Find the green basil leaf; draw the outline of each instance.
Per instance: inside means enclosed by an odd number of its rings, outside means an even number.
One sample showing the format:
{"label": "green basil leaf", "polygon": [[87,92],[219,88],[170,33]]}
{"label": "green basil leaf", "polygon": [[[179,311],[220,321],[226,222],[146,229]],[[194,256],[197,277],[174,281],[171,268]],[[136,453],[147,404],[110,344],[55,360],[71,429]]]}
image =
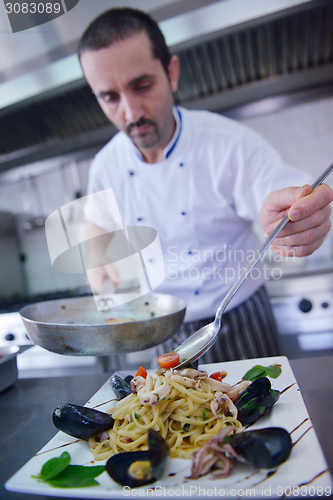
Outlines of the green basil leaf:
{"label": "green basil leaf", "polygon": [[59,474],[57,476],[46,482],[54,487],[69,488],[81,487],[94,486],[99,484],[94,478],[98,476],[105,471],[105,466],[92,466],[68,465],[66,469],[65,469]]}
{"label": "green basil leaf", "polygon": [[95,486],[99,484],[95,479],[95,478],[105,471],[105,466],[91,466],[69,465],[71,458],[69,452],[63,452],[60,457],[56,457],[49,460],[44,464],[40,473],[38,476],[30,476],[35,478],[40,482],[46,483],[54,487],[69,488]]}
{"label": "green basil leaf", "polygon": [[267,376],[268,376],[274,379],[278,378],[282,371],[282,369],[280,365],[271,365],[267,367],[266,368],[267,372]]}
{"label": "green basil leaf", "polygon": [[40,478],[46,481],[51,479],[56,476],[60,473],[65,469],[66,469],[70,462],[71,458],[69,452],[63,452],[60,457],[56,457],[49,460],[44,464],[41,470]]}
{"label": "green basil leaf", "polygon": [[256,365],[247,372],[246,373],[243,377],[243,380],[248,380],[253,381],[258,378],[266,376],[265,375],[265,369],[264,367],[260,365]]}
{"label": "green basil leaf", "polygon": [[264,367],[260,365],[257,365],[252,368],[243,376],[243,380],[249,380],[252,382],[258,378],[268,376],[272,378],[276,378],[281,374],[282,370],[280,365],[271,365],[267,367]]}

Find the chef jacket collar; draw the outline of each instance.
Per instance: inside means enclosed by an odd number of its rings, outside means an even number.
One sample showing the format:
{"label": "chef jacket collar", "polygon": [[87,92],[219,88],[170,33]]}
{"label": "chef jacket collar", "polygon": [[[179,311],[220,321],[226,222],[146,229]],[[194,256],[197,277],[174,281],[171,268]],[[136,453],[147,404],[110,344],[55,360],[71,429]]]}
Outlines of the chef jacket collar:
{"label": "chef jacket collar", "polygon": [[[173,115],[175,119],[176,123],[176,129],[170,141],[166,147],[163,151],[163,158],[166,159],[170,156],[176,145],[180,136],[182,128],[182,119],[181,114],[179,110],[175,105],[173,108]],[[145,162],[143,155],[141,153],[137,147],[132,143],[133,145],[134,151],[137,157],[143,162]]]}

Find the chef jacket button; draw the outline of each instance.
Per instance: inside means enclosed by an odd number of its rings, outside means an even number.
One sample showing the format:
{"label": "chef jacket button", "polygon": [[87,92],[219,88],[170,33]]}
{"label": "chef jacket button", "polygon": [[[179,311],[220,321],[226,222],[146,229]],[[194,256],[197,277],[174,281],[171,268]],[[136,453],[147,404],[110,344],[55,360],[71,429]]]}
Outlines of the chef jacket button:
{"label": "chef jacket button", "polygon": [[196,295],[200,294],[199,293],[199,290],[195,290],[194,293]]}
{"label": "chef jacket button", "polygon": [[181,215],[185,216],[186,214],[187,213],[183,211],[182,213],[181,211]]}
{"label": "chef jacket button", "polygon": [[138,216],[137,221],[141,221],[142,219],[143,218],[139,217]]}
{"label": "chef jacket button", "polygon": [[181,162],[179,165],[179,167],[183,167],[185,165]]}
{"label": "chef jacket button", "polygon": [[129,175],[132,176],[134,176],[134,172],[133,171],[129,171]]}
{"label": "chef jacket button", "polygon": [[153,261],[153,259],[149,259],[149,262],[152,263]]}
{"label": "chef jacket button", "polygon": [[189,249],[188,254],[191,255],[192,253],[191,249],[190,251]]}

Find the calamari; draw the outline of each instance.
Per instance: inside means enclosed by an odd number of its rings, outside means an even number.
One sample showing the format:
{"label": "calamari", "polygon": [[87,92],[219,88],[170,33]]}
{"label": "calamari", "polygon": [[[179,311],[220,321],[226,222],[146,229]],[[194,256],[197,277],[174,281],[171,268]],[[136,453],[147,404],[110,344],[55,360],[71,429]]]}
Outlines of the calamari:
{"label": "calamari", "polygon": [[140,404],[153,406],[157,404],[161,400],[165,399],[170,392],[170,388],[169,384],[165,381],[161,381],[159,377],[155,374],[149,373],[145,381],[145,385],[140,387],[137,391],[137,394],[139,398]]}
{"label": "calamari", "polygon": [[141,388],[146,386],[146,380],[144,377],[140,376],[135,376],[130,382],[130,386],[133,394],[136,394]]}
{"label": "calamari", "polygon": [[233,467],[232,460],[225,455],[226,454],[232,457],[237,457],[237,455],[231,446],[225,443],[225,437],[230,433],[235,433],[237,429],[228,426],[222,429],[217,435],[212,438],[199,449],[192,453],[192,460],[191,479],[196,479],[201,476],[207,474],[210,470],[214,468],[212,475],[216,478],[221,478],[229,476]]}
{"label": "calamari", "polygon": [[165,373],[165,377],[178,383],[186,387],[190,388],[194,388],[199,391],[201,391],[200,381],[206,379],[208,373],[204,372],[201,372],[197,370],[189,368],[184,368],[186,369],[178,370],[170,369]]}
{"label": "calamari", "polygon": [[242,381],[235,385],[230,388],[232,389],[228,392],[228,396],[233,400],[235,400],[237,396],[251,384],[251,381],[247,380],[242,380]]}
{"label": "calamari", "polygon": [[[216,392],[213,400],[211,401],[210,406],[211,410],[216,418],[219,419],[223,418],[228,415],[229,412],[231,412],[234,418],[237,418],[237,409],[231,400],[228,395],[221,392]],[[217,412],[220,411],[220,414]]]}
{"label": "calamari", "polygon": [[231,389],[231,385],[225,382],[222,382],[215,379],[209,378],[211,377],[207,377],[203,380],[211,387],[211,389],[215,391],[219,391],[225,393],[229,393],[229,392]]}

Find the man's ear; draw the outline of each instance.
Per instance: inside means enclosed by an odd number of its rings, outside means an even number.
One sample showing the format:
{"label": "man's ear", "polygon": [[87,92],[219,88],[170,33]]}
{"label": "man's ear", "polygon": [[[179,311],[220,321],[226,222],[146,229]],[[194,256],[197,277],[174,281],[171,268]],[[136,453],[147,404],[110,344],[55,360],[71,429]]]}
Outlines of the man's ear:
{"label": "man's ear", "polygon": [[179,78],[180,74],[180,65],[178,56],[174,55],[173,55],[170,60],[168,67],[168,73],[171,89],[174,94],[177,91]]}

